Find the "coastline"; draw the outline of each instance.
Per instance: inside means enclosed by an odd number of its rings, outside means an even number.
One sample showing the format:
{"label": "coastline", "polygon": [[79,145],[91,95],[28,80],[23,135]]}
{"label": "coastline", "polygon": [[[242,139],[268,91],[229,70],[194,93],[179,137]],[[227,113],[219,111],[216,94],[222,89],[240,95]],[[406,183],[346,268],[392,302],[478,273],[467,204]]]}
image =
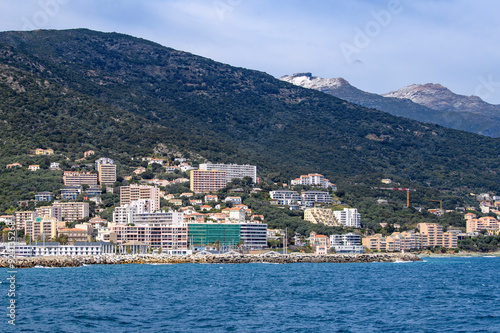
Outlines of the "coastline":
{"label": "coastline", "polygon": [[414,253],[420,257],[500,257],[500,251],[496,252],[485,253],[481,252],[472,252],[462,251],[464,252],[452,253],[440,253],[424,252]]}
{"label": "coastline", "polygon": [[[68,256],[26,257],[19,257],[15,259],[14,268],[53,267],[76,267],[99,264],[103,265],[124,264],[180,264],[184,263],[207,264],[229,264],[262,263],[288,264],[295,263],[359,263],[380,262],[423,261],[417,254],[399,253],[359,254],[329,254],[323,255],[295,253],[289,254],[266,253],[256,255],[231,253],[231,254],[177,255],[157,255],[149,254],[127,255],[110,255]],[[0,258],[0,268],[9,268],[9,263],[8,258]]]}

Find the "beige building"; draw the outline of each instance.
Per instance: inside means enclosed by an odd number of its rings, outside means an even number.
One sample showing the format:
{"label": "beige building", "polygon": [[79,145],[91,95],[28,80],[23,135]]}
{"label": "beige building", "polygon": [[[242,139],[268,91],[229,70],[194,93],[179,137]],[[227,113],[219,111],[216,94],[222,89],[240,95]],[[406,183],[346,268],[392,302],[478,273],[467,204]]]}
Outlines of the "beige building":
{"label": "beige building", "polygon": [[102,186],[102,184],[109,185],[113,185],[117,178],[116,175],[116,165],[112,164],[100,164],[98,167],[99,178],[99,182]]}
{"label": "beige building", "polygon": [[70,222],[88,217],[89,217],[89,204],[82,202],[58,202],[51,205],[54,207],[59,207],[61,211],[61,219],[66,222]]}
{"label": "beige building", "polygon": [[91,241],[91,238],[87,230],[78,228],[62,228],[58,231],[59,235],[66,235],[68,238],[68,242],[72,243],[77,242],[87,242]]}
{"label": "beige building", "polygon": [[488,216],[487,216],[477,219],[475,218],[471,219],[467,219],[466,224],[466,232],[469,233],[478,232],[482,230],[492,231],[496,231],[500,229],[500,223],[496,218]]}
{"label": "beige building", "polygon": [[334,213],[331,209],[314,207],[315,208],[309,208],[305,209],[304,214],[304,220],[317,224],[324,224],[330,226],[342,226],[337,220]]}
{"label": "beige building", "polygon": [[63,221],[62,220],[61,208],[57,206],[40,206],[42,207],[37,207],[36,210],[37,216],[43,217],[46,216],[50,217],[55,218],[59,221]]}
{"label": "beige building", "polygon": [[226,172],[222,171],[218,171],[212,170],[213,171],[201,170],[192,170],[190,173],[190,190],[196,193],[201,193],[214,192],[225,187],[226,185]]}
{"label": "beige building", "polygon": [[129,204],[133,201],[136,201],[142,199],[149,199],[154,201],[153,207],[155,212],[160,209],[160,189],[154,186],[141,185],[137,185],[133,184],[128,186],[120,186],[120,206],[123,206]]}
{"label": "beige building", "polygon": [[64,185],[69,186],[78,186],[83,184],[92,185],[97,185],[98,183],[98,175],[93,173],[85,172],[79,173],[81,172],[65,171],[63,177],[63,179]]}
{"label": "beige building", "polygon": [[51,218],[46,216],[44,217],[37,217],[33,220],[29,221],[26,221],[25,234],[31,236],[32,241],[37,241],[39,240],[44,241],[51,238],[56,237],[57,233],[57,228],[60,227],[62,222],[58,222],[55,218]]}
{"label": "beige building", "polygon": [[457,246],[458,239],[456,235],[448,232],[443,232],[443,227],[434,223],[419,223],[418,226],[422,239],[422,247],[429,246],[439,246],[449,248],[456,248]]}
{"label": "beige building", "polygon": [[38,215],[36,211],[17,211],[14,213],[15,219],[16,228],[24,228],[26,231],[26,222],[29,221],[32,223]]}

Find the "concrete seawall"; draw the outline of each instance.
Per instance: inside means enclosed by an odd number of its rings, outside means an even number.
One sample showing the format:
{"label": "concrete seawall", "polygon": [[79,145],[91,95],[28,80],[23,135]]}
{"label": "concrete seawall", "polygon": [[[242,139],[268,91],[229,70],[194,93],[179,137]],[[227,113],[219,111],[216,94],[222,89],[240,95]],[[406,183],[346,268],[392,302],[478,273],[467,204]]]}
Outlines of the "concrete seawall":
{"label": "concrete seawall", "polygon": [[[77,267],[85,265],[102,264],[106,265],[113,264],[170,264],[193,263],[218,264],[261,263],[275,263],[279,264],[300,263],[357,263],[380,262],[413,261],[422,261],[417,255],[411,254],[394,253],[368,254],[330,254],[326,255],[306,254],[286,254],[267,253],[256,255],[226,254],[200,255],[190,255],[186,256],[172,255],[154,255],[150,254],[128,255],[102,255],[90,256],[26,257],[15,258],[14,267],[19,268],[31,268],[36,266],[51,267]],[[0,268],[5,268],[9,267],[9,259],[5,258],[0,258]]]}

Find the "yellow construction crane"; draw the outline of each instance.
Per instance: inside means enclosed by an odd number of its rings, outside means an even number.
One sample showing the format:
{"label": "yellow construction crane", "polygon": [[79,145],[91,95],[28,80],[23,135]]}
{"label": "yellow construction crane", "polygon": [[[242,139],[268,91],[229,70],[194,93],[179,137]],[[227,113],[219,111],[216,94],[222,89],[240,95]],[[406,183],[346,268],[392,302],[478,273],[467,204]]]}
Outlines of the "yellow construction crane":
{"label": "yellow construction crane", "polygon": [[416,191],[415,189],[405,188],[396,188],[378,187],[374,187],[374,189],[383,190],[403,191],[405,191],[407,192],[407,208],[409,207],[410,203],[410,191]]}
{"label": "yellow construction crane", "polygon": [[443,214],[444,214],[444,212],[442,206],[442,200],[428,199],[425,200],[430,201],[440,202],[440,213]]}

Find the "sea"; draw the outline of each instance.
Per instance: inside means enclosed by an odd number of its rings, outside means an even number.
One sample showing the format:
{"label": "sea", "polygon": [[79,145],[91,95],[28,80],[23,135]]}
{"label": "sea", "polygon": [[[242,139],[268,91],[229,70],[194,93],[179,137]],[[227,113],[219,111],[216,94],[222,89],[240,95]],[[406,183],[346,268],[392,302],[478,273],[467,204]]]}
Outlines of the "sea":
{"label": "sea", "polygon": [[15,284],[15,326],[8,323],[9,290],[10,286],[7,269],[0,269],[0,306],[3,313],[0,324],[0,332],[271,332],[500,332],[500,257],[428,257],[421,262],[321,264],[304,263],[294,264],[244,264],[94,265],[75,268],[34,268],[17,270]]}

